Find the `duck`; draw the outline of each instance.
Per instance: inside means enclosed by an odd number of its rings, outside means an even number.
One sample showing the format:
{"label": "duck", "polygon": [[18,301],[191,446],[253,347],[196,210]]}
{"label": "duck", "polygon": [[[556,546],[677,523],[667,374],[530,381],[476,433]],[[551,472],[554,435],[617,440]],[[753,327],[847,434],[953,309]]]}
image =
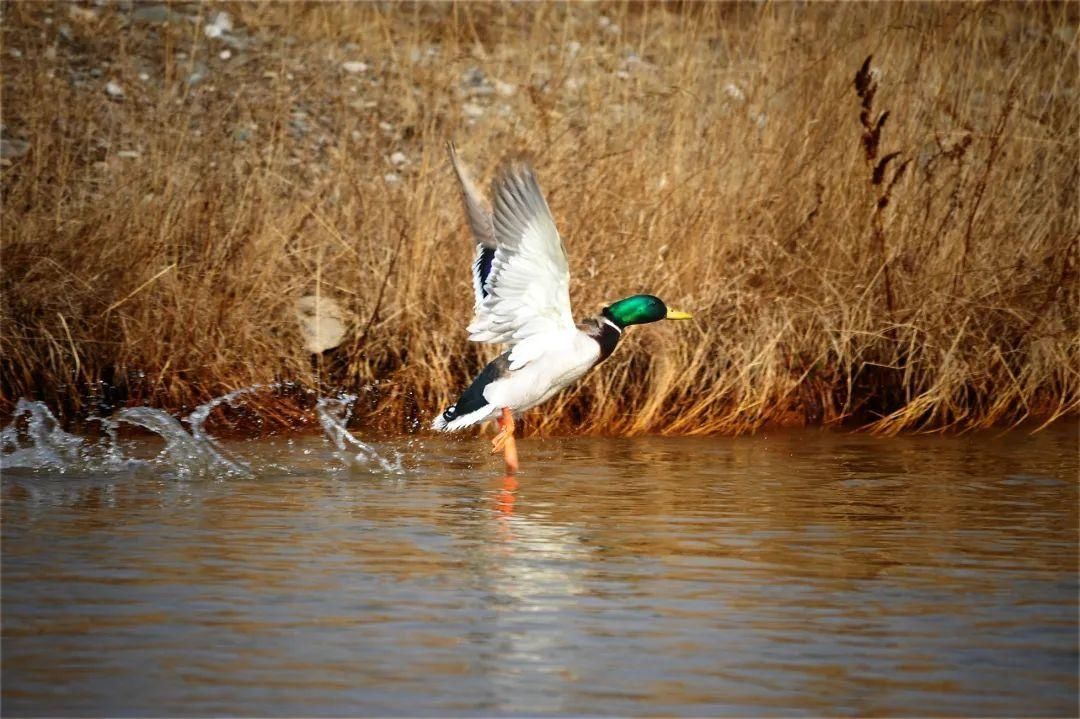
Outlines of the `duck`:
{"label": "duck", "polygon": [[530,161],[516,156],[502,161],[491,184],[491,203],[482,196],[452,142],[448,144],[449,159],[459,184],[467,220],[476,246],[471,271],[474,297],[473,318],[466,328],[471,341],[509,347],[488,363],[455,401],[432,420],[432,429],[448,433],[495,420],[499,429],[492,441],[492,455],[502,452],[508,475],[520,469],[515,439],[516,419],[574,383],[610,356],[629,327],[666,320],[689,320],[692,314],[670,308],[657,295],[633,294],[603,307],[598,314],[575,323],[569,293],[570,277],[567,253]]}

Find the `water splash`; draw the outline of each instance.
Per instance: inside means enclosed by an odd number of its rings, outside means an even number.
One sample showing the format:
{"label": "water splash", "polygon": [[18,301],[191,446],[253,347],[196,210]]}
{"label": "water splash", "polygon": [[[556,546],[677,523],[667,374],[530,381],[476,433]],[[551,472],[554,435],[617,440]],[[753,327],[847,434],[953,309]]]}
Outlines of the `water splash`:
{"label": "water splash", "polygon": [[251,476],[250,469],[244,464],[228,457],[211,443],[188,433],[176,418],[161,410],[147,407],[122,408],[114,415],[117,420],[149,430],[165,440],[166,445],[158,457],[158,462],[174,467],[183,479],[206,474],[214,475],[223,472],[228,475]]}
{"label": "water splash", "polygon": [[[161,409],[143,406],[120,409],[109,417],[90,417],[103,428],[103,436],[95,442],[65,431],[44,402],[20,399],[9,425],[0,430],[0,469],[21,468],[58,472],[77,471],[113,471],[153,465],[166,468],[180,479],[200,478],[251,477],[258,473],[249,463],[230,454],[204,427],[210,413],[221,405],[234,406],[240,398],[261,391],[277,389],[283,385],[275,383],[245,387],[215,398],[199,406],[181,421]],[[402,456],[396,452],[390,460],[353,435],[346,427],[356,395],[318,398],[316,412],[326,437],[337,449],[337,456],[349,467],[364,465],[389,473],[402,474]],[[165,446],[153,461],[125,457],[118,435],[119,424],[135,425],[164,439]]]}
{"label": "water splash", "polygon": [[[84,439],[66,432],[60,428],[59,423],[43,402],[19,399],[11,423],[0,432],[0,441],[3,447],[3,453],[0,457],[0,468],[24,467],[41,468],[63,471],[81,461],[86,444]],[[21,419],[25,419],[25,434],[30,443],[27,447],[23,444],[19,424]]]}
{"label": "water splash", "polygon": [[348,466],[357,463],[366,464],[375,463],[386,472],[398,474],[403,472],[401,454],[396,454],[394,460],[390,461],[382,457],[369,445],[356,438],[346,427],[357,395],[343,394],[336,397],[322,397],[317,400],[316,412],[326,437],[334,443],[338,450],[338,455]]}

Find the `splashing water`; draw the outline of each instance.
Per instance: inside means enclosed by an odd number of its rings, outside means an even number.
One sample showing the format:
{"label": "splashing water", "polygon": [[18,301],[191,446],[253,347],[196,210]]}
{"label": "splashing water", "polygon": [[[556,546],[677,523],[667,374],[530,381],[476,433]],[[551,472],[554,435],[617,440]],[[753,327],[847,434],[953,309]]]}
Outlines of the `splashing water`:
{"label": "splashing water", "polygon": [[[58,422],[44,403],[20,399],[17,403],[12,422],[0,432],[3,453],[0,457],[0,468],[21,467],[37,467],[61,471],[80,461],[86,445],[84,439],[61,430]],[[21,417],[26,419],[26,434],[30,441],[30,446],[22,446],[18,423]]]}
{"label": "splashing water", "polygon": [[372,447],[355,437],[346,427],[353,405],[357,399],[357,395],[343,394],[336,397],[323,397],[318,399],[316,410],[319,421],[327,438],[333,442],[338,450],[338,455],[348,466],[357,463],[365,464],[374,462],[387,472],[399,474],[403,472],[400,453],[396,455],[393,461],[389,461],[378,454]]}
{"label": "splashing water", "polygon": [[[230,454],[205,429],[205,423],[213,410],[220,405],[234,406],[238,399],[256,392],[280,388],[279,383],[242,388],[213,399],[199,406],[183,419],[188,429],[175,417],[160,409],[142,406],[120,409],[110,417],[90,417],[102,426],[104,436],[96,442],[64,431],[56,418],[43,402],[20,399],[10,423],[0,431],[0,469],[21,468],[60,472],[75,471],[110,471],[154,465],[168,467],[179,479],[235,477],[249,478],[255,475],[249,463]],[[389,473],[402,474],[400,453],[390,461],[348,431],[346,424],[356,398],[354,394],[320,398],[317,403],[317,414],[327,439],[337,447],[339,456],[347,466],[368,465]],[[164,439],[165,446],[154,460],[148,461],[125,456],[117,435],[120,423],[140,427]]]}
{"label": "splashing water", "polygon": [[251,476],[249,468],[243,463],[230,459],[212,443],[188,433],[176,419],[162,410],[147,407],[124,408],[115,414],[118,420],[146,429],[158,435],[165,440],[166,445],[159,457],[175,467],[183,478],[220,471],[228,475]]}

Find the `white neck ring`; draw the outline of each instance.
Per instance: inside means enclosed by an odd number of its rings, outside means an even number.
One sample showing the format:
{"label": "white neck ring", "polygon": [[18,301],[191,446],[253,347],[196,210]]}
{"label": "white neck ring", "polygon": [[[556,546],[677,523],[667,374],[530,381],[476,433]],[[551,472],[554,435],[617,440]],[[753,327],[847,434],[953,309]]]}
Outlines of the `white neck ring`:
{"label": "white neck ring", "polygon": [[601,321],[606,324],[613,328],[621,335],[623,331],[622,328],[619,327],[613,322],[606,317],[602,316]]}

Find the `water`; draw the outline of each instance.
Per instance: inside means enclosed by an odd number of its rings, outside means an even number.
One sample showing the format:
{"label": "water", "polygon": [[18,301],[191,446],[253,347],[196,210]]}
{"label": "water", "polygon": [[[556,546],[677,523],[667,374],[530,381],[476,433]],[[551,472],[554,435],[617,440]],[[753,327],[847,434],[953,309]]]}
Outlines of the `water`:
{"label": "water", "polygon": [[347,405],[327,403],[328,436],[216,443],[218,457],[184,445],[176,428],[199,446],[211,441],[177,424],[161,430],[174,441],[126,439],[91,452],[42,420],[39,433],[54,457],[33,465],[34,440],[6,433],[3,481],[3,715],[638,715],[1076,715],[1078,711],[1077,425],[1058,425],[1043,432],[883,439],[818,431],[783,432],[745,438],[525,440],[519,444],[524,468],[516,480],[504,478],[480,439],[428,438],[366,443],[344,430]]}

